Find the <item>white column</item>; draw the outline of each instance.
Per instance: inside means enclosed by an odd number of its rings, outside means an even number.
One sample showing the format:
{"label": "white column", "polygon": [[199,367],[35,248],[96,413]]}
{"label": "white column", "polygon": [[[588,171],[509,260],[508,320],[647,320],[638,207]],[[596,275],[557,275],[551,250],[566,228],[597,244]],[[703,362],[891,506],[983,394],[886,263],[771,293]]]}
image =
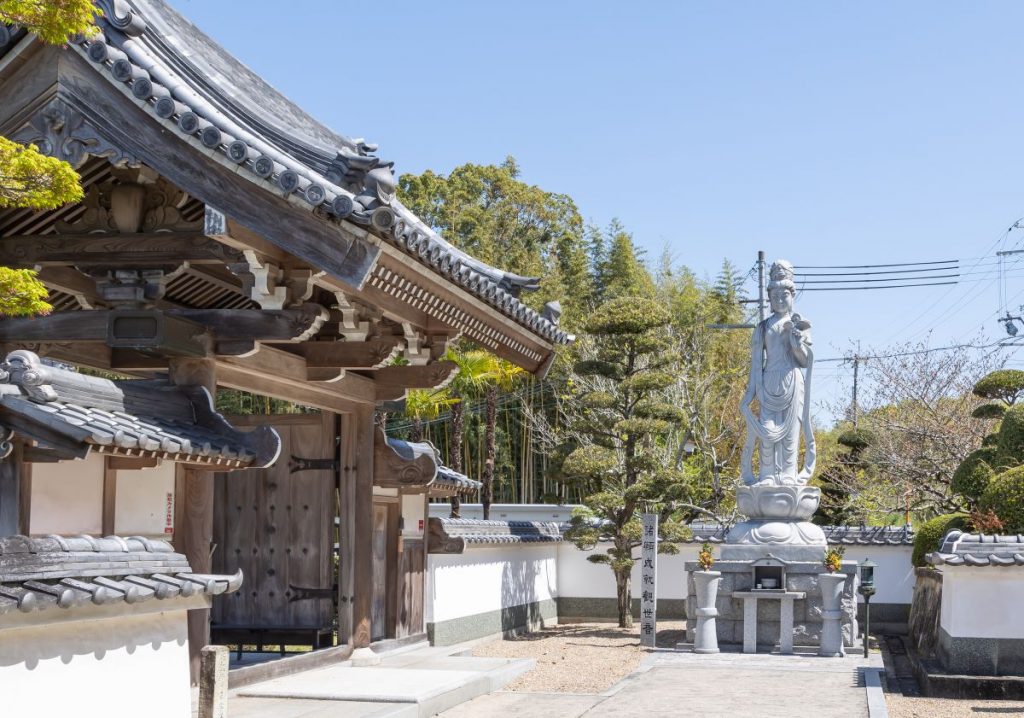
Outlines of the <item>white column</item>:
{"label": "white column", "polygon": [[744,597],[743,640],[743,653],[757,653],[757,598],[752,596]]}

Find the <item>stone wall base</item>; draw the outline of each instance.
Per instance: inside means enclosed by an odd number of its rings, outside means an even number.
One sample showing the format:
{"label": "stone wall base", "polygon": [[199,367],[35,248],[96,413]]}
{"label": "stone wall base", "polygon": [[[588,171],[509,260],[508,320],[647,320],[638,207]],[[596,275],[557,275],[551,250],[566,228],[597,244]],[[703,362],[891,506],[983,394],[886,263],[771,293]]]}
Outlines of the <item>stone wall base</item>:
{"label": "stone wall base", "polygon": [[558,607],[554,598],[546,600],[439,622],[427,624],[427,634],[430,644],[444,646],[494,635],[507,635],[536,630],[558,622]]}

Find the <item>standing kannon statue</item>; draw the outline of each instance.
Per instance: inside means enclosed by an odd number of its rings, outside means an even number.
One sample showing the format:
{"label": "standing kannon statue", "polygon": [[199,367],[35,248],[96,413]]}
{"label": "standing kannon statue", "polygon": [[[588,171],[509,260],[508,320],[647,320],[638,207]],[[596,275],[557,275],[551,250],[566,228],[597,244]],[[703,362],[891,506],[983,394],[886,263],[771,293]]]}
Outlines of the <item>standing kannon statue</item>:
{"label": "standing kannon statue", "polygon": [[[811,348],[810,323],[794,311],[795,286],[793,266],[785,260],[779,260],[771,265],[768,294],[772,315],[758,324],[753,333],[751,348],[751,364],[748,387],[741,403],[741,410],[746,420],[748,433],[741,464],[742,478],[745,484],[759,486],[804,486],[813,473],[816,459],[815,442],[810,420],[810,396],[813,353]],[[759,473],[753,472],[753,456],[755,444],[759,444]],[[802,468],[797,467],[801,434],[804,441],[805,454]],[[755,415],[751,404],[756,400],[759,412]]]}

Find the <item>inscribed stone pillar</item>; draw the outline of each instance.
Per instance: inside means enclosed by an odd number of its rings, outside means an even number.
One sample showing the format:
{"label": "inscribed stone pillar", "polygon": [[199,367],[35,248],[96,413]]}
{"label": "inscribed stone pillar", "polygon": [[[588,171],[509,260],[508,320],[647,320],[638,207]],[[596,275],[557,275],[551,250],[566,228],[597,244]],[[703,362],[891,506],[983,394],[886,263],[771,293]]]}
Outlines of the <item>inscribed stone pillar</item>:
{"label": "inscribed stone pillar", "polygon": [[[175,528],[174,541],[175,549],[184,554],[194,573],[210,573],[212,569],[211,552],[213,532],[213,514],[214,486],[212,473],[179,466],[176,471],[175,492]],[[169,361],[169,374],[173,384],[183,386],[196,385],[205,387],[212,397],[216,397],[215,365],[213,359],[180,358]],[[210,642],[210,609],[189,610],[188,625],[191,681],[198,684],[200,670],[201,649]]]}

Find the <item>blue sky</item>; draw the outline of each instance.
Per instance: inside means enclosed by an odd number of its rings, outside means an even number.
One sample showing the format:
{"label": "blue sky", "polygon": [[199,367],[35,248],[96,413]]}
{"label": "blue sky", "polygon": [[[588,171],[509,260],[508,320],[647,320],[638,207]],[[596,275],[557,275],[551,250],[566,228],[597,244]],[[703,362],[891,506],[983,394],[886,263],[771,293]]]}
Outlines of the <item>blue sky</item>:
{"label": "blue sky", "polygon": [[[856,344],[881,349],[907,335],[939,345],[976,339],[980,330],[998,338],[999,283],[993,259],[976,259],[1024,242],[1024,230],[1005,231],[1024,214],[1024,97],[1019,36],[1024,23],[1024,2],[692,2],[395,2],[383,3],[172,0],[176,8],[312,114],[342,133],[374,141],[399,172],[446,171],[463,162],[494,163],[514,154],[527,181],[574,197],[586,219],[600,225],[618,217],[654,259],[665,250],[701,275],[714,275],[725,257],[747,270],[761,249],[799,264],[841,265],[964,259],[962,283],[954,287],[801,295],[797,308],[813,322],[818,357],[836,356]],[[850,370],[834,363],[815,372],[819,409],[848,386]],[[1023,254],[1004,281],[1013,308],[1024,301]]]}

